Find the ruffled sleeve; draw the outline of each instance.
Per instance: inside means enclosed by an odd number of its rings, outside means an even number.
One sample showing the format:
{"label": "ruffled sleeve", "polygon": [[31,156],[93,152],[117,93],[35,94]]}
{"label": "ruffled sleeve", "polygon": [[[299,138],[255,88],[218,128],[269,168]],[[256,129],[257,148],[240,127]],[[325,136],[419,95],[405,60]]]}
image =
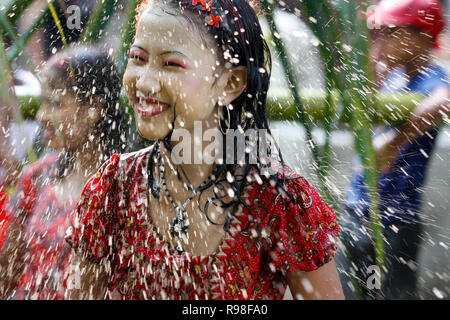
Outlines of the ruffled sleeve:
{"label": "ruffled sleeve", "polygon": [[337,248],[336,244],[339,236],[339,229],[334,211],[330,208],[311,185],[302,177],[298,177],[298,179],[287,181],[287,188],[298,204],[287,198],[280,199],[276,192],[267,222],[267,228],[270,241],[269,252],[269,266],[273,271],[278,270],[283,273],[301,271],[312,271],[332,260]]}
{"label": "ruffled sleeve", "polygon": [[73,214],[73,224],[67,231],[66,236],[66,240],[77,253],[85,255],[90,260],[97,262],[105,258],[110,258],[114,252],[113,246],[114,242],[115,211],[116,201],[115,197],[117,188],[116,177],[119,161],[119,155],[113,155],[86,184]]}

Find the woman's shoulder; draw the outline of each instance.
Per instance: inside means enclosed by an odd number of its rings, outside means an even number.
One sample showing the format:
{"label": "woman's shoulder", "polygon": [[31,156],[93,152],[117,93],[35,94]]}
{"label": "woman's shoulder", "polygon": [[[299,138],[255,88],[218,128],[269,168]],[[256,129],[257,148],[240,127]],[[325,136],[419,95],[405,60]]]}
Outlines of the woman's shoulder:
{"label": "woman's shoulder", "polygon": [[[271,161],[270,172],[265,174],[260,171],[253,170],[252,175],[252,182],[246,194],[251,202],[255,201],[259,202],[264,201],[266,208],[270,207],[272,212],[277,211],[281,211],[285,214],[296,212],[303,214],[316,216],[323,215],[333,217],[335,216],[334,212],[325,201],[314,187],[309,182],[309,181],[298,172],[277,160]],[[267,177],[264,180],[263,176]]]}
{"label": "woman's shoulder", "polygon": [[124,173],[128,175],[133,171],[138,171],[142,174],[142,170],[136,170],[140,168],[146,167],[148,159],[152,150],[154,145],[135,151],[127,153],[119,154],[113,154],[100,168],[95,176],[99,178],[105,174],[110,175],[118,175]]}
{"label": "woman's shoulder", "polygon": [[[135,151],[118,155],[117,154],[117,158],[118,166],[124,168],[128,171],[134,169],[146,168],[148,162],[149,156],[150,158],[153,150],[154,150],[155,144],[142,149]],[[138,170],[141,171],[143,170]]]}
{"label": "woman's shoulder", "polygon": [[26,182],[30,182],[35,179],[43,176],[47,174],[50,175],[56,175],[58,172],[57,162],[58,158],[58,153],[51,152],[45,155],[40,158],[34,162],[27,165],[23,170],[18,181],[18,185]]}
{"label": "woman's shoulder", "polygon": [[247,192],[249,196],[247,203],[250,209],[248,217],[244,214],[238,218],[242,225],[247,227],[243,231],[245,235],[261,236],[267,244],[268,256],[273,268],[282,271],[282,273],[300,271],[312,271],[331,260],[337,250],[337,240],[339,236],[339,228],[334,211],[324,200],[305,178],[287,166],[275,162],[272,166],[272,180],[263,178],[262,172],[254,172],[256,179],[261,183],[253,182]]}
{"label": "woman's shoulder", "polygon": [[119,157],[121,161],[126,162],[135,161],[144,158],[148,157],[151,152],[155,146],[155,143],[145,148],[135,151],[127,153],[120,154]]}
{"label": "woman's shoulder", "polygon": [[269,166],[259,169],[254,165],[251,171],[249,180],[252,185],[251,189],[256,185],[260,193],[266,192],[268,191],[275,194],[279,194],[281,190],[285,189],[290,190],[295,189],[295,191],[307,190],[312,187],[305,178],[298,172],[294,170],[284,163],[276,159],[271,159]]}
{"label": "woman's shoulder", "polygon": [[106,161],[88,181],[83,191],[85,195],[98,193],[105,194],[113,189],[117,188],[123,190],[130,188],[134,185],[140,185],[146,182],[146,170],[148,162],[153,145],[152,146],[132,152],[121,154],[114,154]]}

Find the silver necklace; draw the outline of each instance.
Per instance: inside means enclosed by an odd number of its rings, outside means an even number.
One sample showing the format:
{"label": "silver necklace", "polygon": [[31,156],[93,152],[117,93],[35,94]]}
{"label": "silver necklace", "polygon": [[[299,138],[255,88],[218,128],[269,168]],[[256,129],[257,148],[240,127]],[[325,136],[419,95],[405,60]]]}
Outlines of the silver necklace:
{"label": "silver necklace", "polygon": [[[176,245],[175,250],[180,254],[184,252],[184,250],[181,244],[181,240],[187,241],[186,238],[188,231],[189,221],[188,223],[186,207],[189,203],[200,190],[211,180],[211,175],[197,188],[193,188],[193,186],[188,186],[182,180],[183,185],[186,189],[191,190],[191,194],[187,200],[181,206],[176,204],[171,195],[168,189],[165,177],[165,168],[162,159],[160,151],[159,144],[158,145],[157,154],[158,166],[160,171],[160,175],[161,183],[169,200],[172,204],[176,212],[176,216],[171,220],[169,229],[170,233],[176,240]],[[178,178],[181,179],[181,178],[178,172]]]}

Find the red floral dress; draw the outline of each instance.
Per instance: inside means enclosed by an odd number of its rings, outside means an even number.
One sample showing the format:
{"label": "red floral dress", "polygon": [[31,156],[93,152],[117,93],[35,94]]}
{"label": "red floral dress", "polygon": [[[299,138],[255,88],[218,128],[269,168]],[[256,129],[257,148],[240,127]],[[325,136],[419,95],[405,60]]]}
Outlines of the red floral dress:
{"label": "red floral dress", "polygon": [[56,155],[52,154],[30,165],[24,172],[17,185],[17,192],[12,200],[15,210],[19,210],[18,216],[27,216],[24,228],[26,245],[26,252],[24,256],[24,269],[16,288],[15,300],[32,299],[57,300],[64,299],[65,285],[70,263],[71,250],[65,241],[65,232],[71,224],[71,214],[77,202],[67,203],[60,203],[54,192],[54,185],[58,178],[57,174],[59,170],[56,159]]}
{"label": "red floral dress", "polygon": [[259,184],[255,177],[242,195],[251,212],[241,205],[216,252],[206,256],[194,256],[186,252],[179,254],[158,233],[149,215],[147,169],[151,147],[134,153],[112,156],[86,185],[75,211],[73,227],[69,228],[67,240],[78,253],[87,255],[92,261],[108,260],[112,268],[112,274],[109,285],[110,291],[117,289],[123,299],[282,299],[287,285],[285,274],[289,272],[315,270],[332,259],[335,253],[339,230],[334,213],[305,179],[291,172],[291,176],[300,177],[296,180],[287,181],[288,190],[296,196],[300,206],[294,204],[283,197],[269,184]]}

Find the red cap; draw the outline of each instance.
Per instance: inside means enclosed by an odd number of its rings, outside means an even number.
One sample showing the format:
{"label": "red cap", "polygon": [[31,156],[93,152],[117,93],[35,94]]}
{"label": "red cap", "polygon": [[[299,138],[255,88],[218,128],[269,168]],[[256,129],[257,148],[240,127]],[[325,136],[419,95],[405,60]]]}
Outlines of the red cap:
{"label": "red cap", "polygon": [[382,0],[373,10],[368,13],[367,17],[367,21],[370,28],[379,28],[382,26],[415,26],[432,36],[433,43],[437,47],[437,38],[445,26],[445,22],[442,5],[439,0]]}

